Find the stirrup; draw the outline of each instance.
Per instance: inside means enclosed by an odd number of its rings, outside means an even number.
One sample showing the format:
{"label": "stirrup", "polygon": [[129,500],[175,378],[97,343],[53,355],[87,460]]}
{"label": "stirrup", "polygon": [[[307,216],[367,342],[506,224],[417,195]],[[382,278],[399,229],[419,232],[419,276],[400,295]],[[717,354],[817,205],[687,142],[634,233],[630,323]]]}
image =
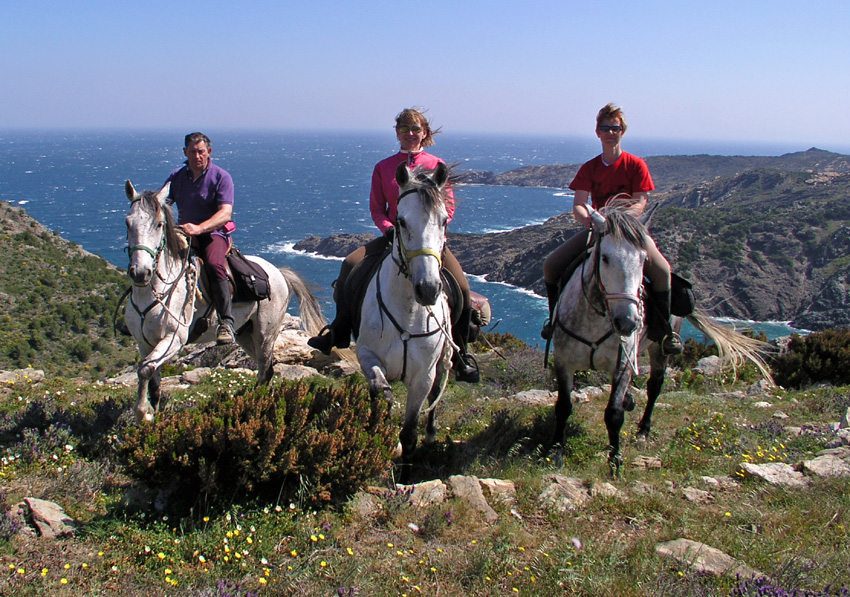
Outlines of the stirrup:
{"label": "stirrup", "polygon": [[233,331],[230,326],[225,324],[221,324],[218,328],[216,339],[216,345],[227,345],[235,343],[235,337]]}
{"label": "stirrup", "polygon": [[454,368],[456,381],[471,383],[480,383],[480,371],[476,360],[473,355],[466,353],[458,353],[456,363]]}
{"label": "stirrup", "polygon": [[681,354],[684,350],[684,347],[681,341],[679,334],[675,332],[670,332],[669,334],[665,335],[660,344],[663,355],[668,356]]}

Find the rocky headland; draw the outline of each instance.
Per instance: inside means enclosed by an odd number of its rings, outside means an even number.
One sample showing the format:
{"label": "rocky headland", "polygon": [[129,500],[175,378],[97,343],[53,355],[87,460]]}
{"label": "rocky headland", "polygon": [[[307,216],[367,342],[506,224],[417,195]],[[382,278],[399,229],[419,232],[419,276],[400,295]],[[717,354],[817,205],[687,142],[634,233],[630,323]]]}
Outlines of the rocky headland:
{"label": "rocky headland", "polygon": [[[654,237],[676,271],[693,280],[702,305],[717,315],[744,319],[792,321],[798,327],[813,329],[850,326],[850,156],[812,148],[805,151],[776,156],[654,156],[646,158],[658,189],[651,197],[660,203],[650,227]],[[546,255],[578,228],[570,213],[563,213],[542,224],[494,234],[449,234],[452,250],[467,272],[543,293],[542,262]],[[529,166],[497,174],[490,172],[461,172],[461,184],[566,187],[580,165],[574,165]],[[341,257],[373,236],[344,234],[328,238],[309,237],[296,245],[296,249]]]}

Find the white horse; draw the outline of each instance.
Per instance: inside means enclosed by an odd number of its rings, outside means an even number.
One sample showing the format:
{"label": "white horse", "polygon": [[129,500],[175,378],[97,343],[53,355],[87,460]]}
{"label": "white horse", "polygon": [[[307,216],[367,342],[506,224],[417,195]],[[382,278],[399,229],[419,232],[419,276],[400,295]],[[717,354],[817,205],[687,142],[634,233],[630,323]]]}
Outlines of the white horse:
{"label": "white horse", "polygon": [[[647,231],[639,220],[625,212],[621,206],[613,205],[593,214],[593,236],[597,238],[591,254],[572,275],[562,291],[555,310],[553,335],[555,372],[558,390],[553,445],[563,442],[566,422],[572,411],[571,395],[575,371],[590,369],[610,372],[612,387],[604,417],[609,439],[608,461],[612,474],[619,475],[622,460],[619,435],[624,421],[624,410],[633,410],[634,402],[628,391],[633,375],[637,370],[637,357],[644,348],[650,355],[650,374],[647,384],[647,403],[638,427],[638,435],[646,437],[650,434],[652,411],[663,384],[667,360],[659,345],[646,337],[643,291],[643,269],[646,253],[644,246]],[[720,357],[730,360],[734,368],[746,361],[753,362],[767,379],[771,380],[769,371],[761,356],[765,344],[718,324],[704,313],[697,311],[686,318],[717,345]]]}
{"label": "white horse", "polygon": [[[138,346],[141,358],[138,368],[138,397],[135,410],[138,421],[152,421],[160,403],[161,366],[177,354],[188,341],[191,329],[197,321],[209,315],[211,308],[202,296],[196,299],[200,264],[191,256],[174,223],[171,209],[165,202],[169,192],[169,184],[158,192],[148,191],[139,194],[128,179],[125,184],[125,192],[132,205],[126,218],[129,261],[128,274],[134,284],[125,311],[125,321]],[[298,297],[302,324],[309,333],[316,334],[324,323],[319,304],[300,277],[294,272],[285,268],[278,268],[257,256],[247,256],[268,274],[271,292],[269,299],[255,302],[234,302],[233,309],[237,342],[258,364],[258,383],[267,383],[273,375],[273,351],[292,293]],[[213,341],[215,325],[194,341],[200,342]]]}
{"label": "white horse", "polygon": [[[381,395],[392,403],[391,381],[402,380],[408,389],[405,414],[400,437],[403,465],[409,465],[416,446],[419,413],[426,396],[429,403],[425,441],[432,442],[436,434],[434,409],[446,386],[454,346],[451,340],[451,318],[441,279],[441,257],[446,238],[447,214],[444,191],[448,176],[448,168],[441,163],[434,171],[416,169],[412,172],[402,163],[397,170],[396,177],[399,186],[398,215],[391,254],[384,258],[379,270],[368,285],[361,309],[360,325],[356,349],[361,368],[369,383],[370,393],[374,399]],[[403,474],[409,473],[409,466],[405,466]]]}

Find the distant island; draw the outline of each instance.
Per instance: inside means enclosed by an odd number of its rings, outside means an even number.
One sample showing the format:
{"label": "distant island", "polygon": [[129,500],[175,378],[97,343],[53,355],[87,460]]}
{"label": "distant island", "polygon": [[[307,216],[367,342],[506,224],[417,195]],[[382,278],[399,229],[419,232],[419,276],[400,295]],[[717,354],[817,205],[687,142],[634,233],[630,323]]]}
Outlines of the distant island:
{"label": "distant island", "polygon": [[[654,156],[646,158],[657,187],[651,198],[660,203],[650,227],[654,238],[677,271],[694,281],[701,303],[717,315],[742,319],[791,321],[798,328],[819,329],[850,326],[850,156],[813,148],[779,156]],[[451,248],[467,272],[543,293],[542,260],[577,228],[571,214],[564,213],[538,225],[492,234],[449,234]],[[462,170],[460,183],[564,188],[574,175],[580,164],[526,166],[501,173]],[[295,249],[341,257],[373,236],[344,234],[326,238],[310,237],[296,244]]]}

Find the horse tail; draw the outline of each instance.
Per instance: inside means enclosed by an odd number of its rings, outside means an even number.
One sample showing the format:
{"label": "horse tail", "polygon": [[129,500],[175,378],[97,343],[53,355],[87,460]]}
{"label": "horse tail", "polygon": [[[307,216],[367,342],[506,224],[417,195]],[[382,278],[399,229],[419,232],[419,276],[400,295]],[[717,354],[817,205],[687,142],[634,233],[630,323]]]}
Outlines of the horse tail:
{"label": "horse tail", "polygon": [[322,313],[320,304],[301,277],[291,269],[283,267],[278,268],[289,286],[295,294],[299,301],[299,315],[301,319],[303,329],[311,335],[317,335],[326,323],[325,319]]}
{"label": "horse tail", "polygon": [[749,362],[755,365],[761,374],[770,384],[774,384],[770,369],[765,359],[766,355],[770,352],[770,346],[765,342],[744,335],[730,327],[719,323],[698,307],[687,319],[698,329],[716,344],[719,358],[732,364],[734,372],[739,367]]}

